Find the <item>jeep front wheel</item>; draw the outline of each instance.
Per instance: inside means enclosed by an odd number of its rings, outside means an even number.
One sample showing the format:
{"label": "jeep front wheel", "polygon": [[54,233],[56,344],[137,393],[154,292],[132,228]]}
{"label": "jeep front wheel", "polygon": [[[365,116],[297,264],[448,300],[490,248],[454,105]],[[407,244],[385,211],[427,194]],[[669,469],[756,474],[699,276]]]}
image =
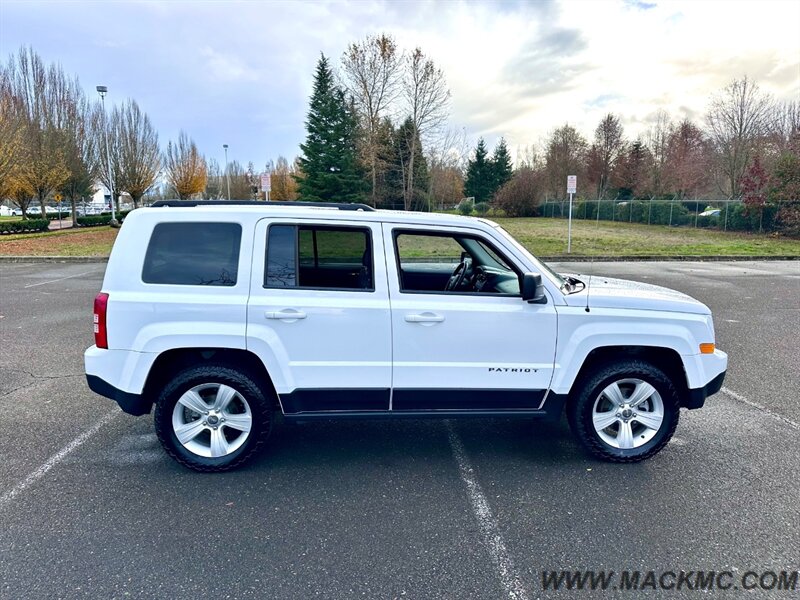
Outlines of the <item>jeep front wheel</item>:
{"label": "jeep front wheel", "polygon": [[650,363],[639,361],[628,361],[600,367],[587,377],[568,407],[568,417],[570,425],[584,447],[595,456],[614,462],[637,462],[653,456],[667,444],[676,429],[679,417],[679,398],[674,385],[662,371]]}
{"label": "jeep front wheel", "polygon": [[226,367],[209,365],[186,369],[177,375],[163,390],[156,404],[155,417],[156,433],[167,453],[180,463],[193,470],[207,472],[225,471],[236,467],[252,456],[270,433],[272,405],[259,387],[247,374]]}

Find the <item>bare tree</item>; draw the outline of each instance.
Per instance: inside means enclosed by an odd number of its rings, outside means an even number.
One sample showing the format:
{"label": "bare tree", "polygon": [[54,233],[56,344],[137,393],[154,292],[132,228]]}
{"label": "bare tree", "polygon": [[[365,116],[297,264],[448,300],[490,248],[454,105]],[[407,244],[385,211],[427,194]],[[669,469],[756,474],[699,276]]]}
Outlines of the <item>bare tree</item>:
{"label": "bare tree", "polygon": [[594,182],[598,199],[603,198],[610,184],[612,172],[625,149],[625,142],[623,134],[623,129],[617,116],[609,113],[601,121],[596,128],[594,142],[589,153],[589,178]]}
{"label": "bare tree", "polygon": [[67,180],[69,173],[65,160],[64,146],[65,136],[65,121],[74,89],[78,86],[77,81],[68,81],[60,66],[55,65],[45,66],[41,58],[30,48],[22,48],[16,56],[12,57],[7,68],[13,93],[19,100],[24,119],[23,137],[28,152],[25,164],[19,175],[20,180],[25,187],[33,190],[41,206],[42,217],[46,218],[45,200]]}
{"label": "bare tree", "polygon": [[774,104],[771,96],[761,92],[756,84],[746,77],[733,81],[719,93],[713,96],[706,117],[709,135],[715,151],[718,165],[722,175],[720,190],[735,197],[740,195],[740,181],[746,170],[758,142],[771,131],[774,121]]}
{"label": "bare tree", "polygon": [[456,205],[464,196],[464,171],[470,152],[469,144],[465,130],[452,128],[446,130],[439,136],[429,142],[425,156],[428,164],[429,180],[429,195],[439,208]]}
{"label": "bare tree", "polygon": [[544,168],[544,160],[541,151],[537,144],[531,144],[517,148],[516,155],[517,168],[525,168],[537,170],[540,170]]}
{"label": "bare tree", "polygon": [[64,142],[65,163],[69,172],[69,176],[60,188],[63,195],[70,202],[73,225],[77,225],[77,203],[80,198],[93,194],[98,170],[98,140],[101,129],[100,115],[97,109],[89,102],[81,88],[75,88],[73,101],[68,104],[65,120],[66,135]]}
{"label": "bare tree", "polygon": [[346,90],[353,99],[363,136],[360,136],[363,141],[361,154],[364,161],[369,167],[371,182],[371,201],[374,206],[377,201],[378,173],[382,166],[379,160],[380,152],[378,130],[384,117],[397,96],[401,62],[394,39],[385,34],[378,36],[368,36],[362,41],[350,44],[342,56],[342,64]]}
{"label": "bare tree", "polygon": [[110,202],[114,202],[117,211],[119,212],[119,198],[121,194],[121,182],[122,176],[119,145],[122,136],[121,120],[115,107],[109,116],[98,101],[95,105],[95,122],[97,123],[96,148],[97,177],[109,192]]}
{"label": "bare tree", "polygon": [[[252,195],[252,176],[249,169],[245,169],[238,161],[232,159],[228,164],[226,176],[230,181],[231,199],[236,200],[243,200],[250,199]],[[227,181],[224,181],[225,185],[227,185]]]}
{"label": "bare tree", "polygon": [[181,131],[176,144],[170,141],[163,159],[167,181],[177,195],[179,199],[187,199],[196,194],[202,193],[205,188],[207,180],[207,165],[204,157],[200,154],[194,141],[190,139],[186,133]]}
{"label": "bare tree", "polygon": [[549,136],[546,143],[545,164],[547,191],[553,198],[565,198],[566,194],[567,176],[572,175],[577,175],[580,181],[585,172],[585,164],[588,144],[585,138],[572,126],[565,124],[552,132]]}
{"label": "bare tree", "polygon": [[669,136],[666,167],[671,188],[680,198],[689,197],[701,193],[707,185],[710,165],[710,153],[708,143],[702,131],[688,119],[684,119],[673,131]]}
{"label": "bare tree", "polygon": [[631,143],[624,154],[617,163],[613,176],[614,183],[624,197],[639,198],[650,194],[650,190],[653,156],[641,137]]}
{"label": "bare tree", "polygon": [[647,134],[647,146],[652,157],[650,179],[650,188],[655,196],[662,196],[667,193],[665,178],[665,170],[667,157],[668,141],[671,134],[674,128],[674,125],[668,113],[663,110],[659,110],[656,115],[656,119],[653,125],[649,130]]}
{"label": "bare tree", "polygon": [[202,197],[207,200],[217,200],[228,197],[224,192],[225,188],[225,181],[224,174],[217,160],[213,158],[208,160],[207,179],[206,186]]}
{"label": "bare tree", "polygon": [[800,141],[800,103],[796,100],[791,100],[775,106],[776,115],[774,121],[774,134],[780,151],[785,151],[791,147],[793,143]]}
{"label": "bare tree", "polygon": [[420,48],[416,48],[405,60],[405,77],[403,85],[403,94],[412,124],[406,140],[408,147],[409,164],[404,170],[404,203],[406,210],[410,210],[413,203],[414,193],[415,158],[420,149],[416,146],[431,133],[443,124],[448,114],[450,99],[450,92],[446,84],[444,73],[429,59],[424,54]]}
{"label": "bare tree", "polygon": [[142,198],[157,181],[161,165],[158,135],[146,113],[143,112],[134,100],[128,100],[119,108],[115,107],[112,116],[112,129],[116,137],[112,161],[119,175],[117,183],[120,191],[129,193],[136,209],[139,205]]}

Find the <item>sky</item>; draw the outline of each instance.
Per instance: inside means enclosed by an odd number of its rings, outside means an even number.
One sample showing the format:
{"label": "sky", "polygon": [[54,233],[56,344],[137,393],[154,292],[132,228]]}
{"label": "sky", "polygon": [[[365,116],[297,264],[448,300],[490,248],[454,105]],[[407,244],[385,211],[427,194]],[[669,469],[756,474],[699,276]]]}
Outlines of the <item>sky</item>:
{"label": "sky", "polygon": [[645,133],[660,108],[679,118],[702,120],[710,97],[735,78],[747,75],[780,101],[800,98],[800,1],[727,1],[589,0],[523,2],[514,0],[478,1],[426,1],[276,2],[168,1],[161,2],[0,0],[0,53],[5,59],[23,45],[32,46],[47,62],[59,62],[68,73],[76,74],[90,94],[98,84],[108,85],[107,103],[133,97],[150,116],[164,145],[185,129],[207,156],[224,162],[223,144],[229,144],[229,158],[261,167],[281,154],[291,159],[299,153],[315,65],[322,51],[336,65],[348,43],[383,32],[393,35],[402,49],[409,51],[418,46],[444,71],[452,94],[448,126],[465,131],[472,146],[483,135],[490,147],[504,135],[513,154],[524,146],[539,143],[554,128],[568,122],[589,138],[601,117],[611,111],[620,117],[629,138]]}

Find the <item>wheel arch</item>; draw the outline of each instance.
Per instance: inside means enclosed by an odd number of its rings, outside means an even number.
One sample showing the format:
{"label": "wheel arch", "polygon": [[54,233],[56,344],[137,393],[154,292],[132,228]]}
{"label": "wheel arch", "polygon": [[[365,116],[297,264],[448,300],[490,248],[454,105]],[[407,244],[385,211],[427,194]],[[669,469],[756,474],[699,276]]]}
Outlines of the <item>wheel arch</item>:
{"label": "wheel arch", "polygon": [[688,381],[683,361],[680,354],[675,350],[671,348],[655,346],[611,346],[595,347],[588,353],[570,386],[567,397],[572,398],[583,382],[591,373],[602,366],[625,360],[642,360],[652,364],[663,371],[670,378],[682,399],[688,396]]}
{"label": "wheel arch", "polygon": [[175,373],[185,368],[201,365],[205,363],[224,366],[236,370],[245,370],[254,378],[266,395],[273,399],[277,408],[281,408],[280,401],[272,379],[265,365],[257,355],[247,350],[230,348],[202,347],[169,349],[159,353],[152,365],[147,377],[142,394],[151,404],[157,396],[159,392]]}

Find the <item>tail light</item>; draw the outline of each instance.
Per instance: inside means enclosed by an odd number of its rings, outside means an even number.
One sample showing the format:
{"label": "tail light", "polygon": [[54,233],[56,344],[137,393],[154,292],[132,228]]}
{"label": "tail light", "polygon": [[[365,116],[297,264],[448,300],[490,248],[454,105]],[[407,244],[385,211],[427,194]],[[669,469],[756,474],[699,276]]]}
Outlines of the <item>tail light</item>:
{"label": "tail light", "polygon": [[93,316],[95,344],[98,348],[108,349],[107,330],[107,307],[109,295],[105,293],[100,293],[95,297],[94,304],[94,312]]}

